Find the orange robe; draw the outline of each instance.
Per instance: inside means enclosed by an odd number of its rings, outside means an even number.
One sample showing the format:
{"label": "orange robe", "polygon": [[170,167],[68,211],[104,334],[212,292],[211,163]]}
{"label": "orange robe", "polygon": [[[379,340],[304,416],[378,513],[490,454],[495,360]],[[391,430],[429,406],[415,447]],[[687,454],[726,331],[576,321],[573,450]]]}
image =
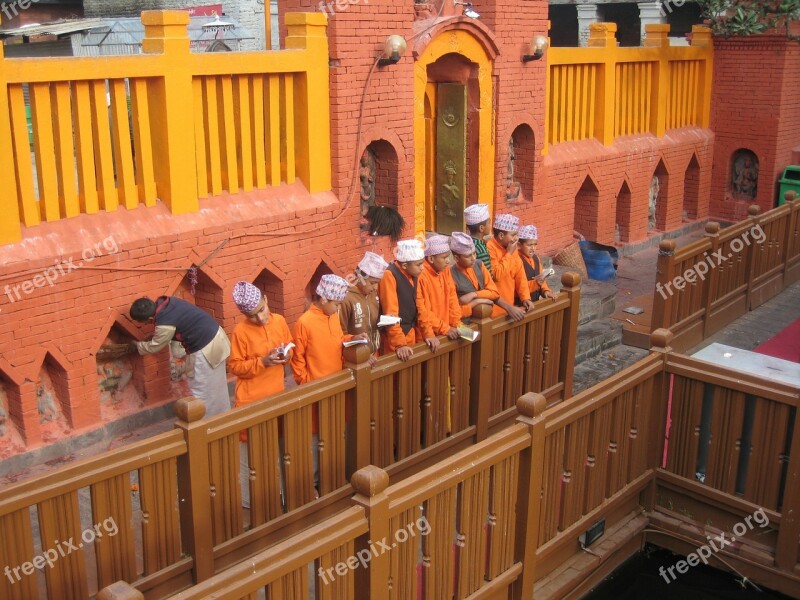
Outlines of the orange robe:
{"label": "orange robe", "polygon": [[[541,283],[541,286],[535,277],[534,279],[528,280],[529,290],[532,298],[536,291],[540,291],[543,298],[545,293],[546,292],[552,292],[546,280]],[[526,255],[520,254],[521,259],[526,262],[535,269],[535,264],[534,260]],[[524,266],[523,271],[524,273]]]}
{"label": "orange robe", "polygon": [[[486,244],[490,255],[495,282],[501,298],[513,306],[515,302],[515,295],[524,301],[530,299],[530,293],[521,259],[517,250],[511,255],[493,238]],[[503,315],[505,311],[496,306],[492,316]]]}
{"label": "orange robe", "polygon": [[280,345],[293,341],[286,320],[280,315],[272,313],[268,322],[264,326],[247,319],[240,321],[235,327],[231,336],[231,349],[228,364],[230,371],[237,376],[235,392],[235,406],[241,406],[267,397],[284,390],[284,372],[283,365],[265,366],[261,359]]}
{"label": "orange robe", "polygon": [[[403,334],[402,327],[398,324],[383,328],[383,353],[390,353],[403,346],[410,346],[422,340],[422,335],[416,324],[411,328],[407,334]],[[386,270],[380,281],[378,288],[381,309],[383,314],[399,316],[400,308],[395,277],[392,271]],[[413,287],[414,279],[406,273],[398,263],[398,268]]]}
{"label": "orange robe", "polygon": [[337,372],[343,369],[344,365],[342,343],[354,336],[343,334],[338,313],[328,316],[316,306],[312,305],[298,320],[294,328],[294,342],[296,346],[294,350],[290,361],[295,380],[299,385]]}
{"label": "orange robe", "polygon": [[461,322],[461,311],[456,290],[449,267],[438,274],[427,260],[419,277],[417,299],[418,319],[425,339],[437,335],[445,335],[450,328],[458,326]]}
{"label": "orange robe", "polygon": [[[471,267],[465,269],[457,265],[455,266],[462,274],[468,278],[477,291],[477,297],[481,299],[488,299],[494,302],[499,298],[499,293],[495,284],[488,270],[483,263],[476,261],[480,266],[483,276],[485,287],[481,290],[473,268]],[[462,317],[470,317],[472,314],[472,309],[468,303],[460,306]],[[502,315],[505,311],[495,305],[493,310],[499,310]]]}

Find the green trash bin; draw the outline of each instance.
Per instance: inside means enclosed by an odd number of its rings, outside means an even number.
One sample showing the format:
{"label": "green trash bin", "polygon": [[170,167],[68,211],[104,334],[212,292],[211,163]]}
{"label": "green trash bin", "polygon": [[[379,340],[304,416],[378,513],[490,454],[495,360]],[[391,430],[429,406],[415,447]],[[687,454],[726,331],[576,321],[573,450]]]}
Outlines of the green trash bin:
{"label": "green trash bin", "polygon": [[782,178],[779,179],[779,189],[778,204],[779,206],[785,203],[785,194],[789,191],[794,191],[800,198],[800,166],[796,165],[790,165],[785,168]]}

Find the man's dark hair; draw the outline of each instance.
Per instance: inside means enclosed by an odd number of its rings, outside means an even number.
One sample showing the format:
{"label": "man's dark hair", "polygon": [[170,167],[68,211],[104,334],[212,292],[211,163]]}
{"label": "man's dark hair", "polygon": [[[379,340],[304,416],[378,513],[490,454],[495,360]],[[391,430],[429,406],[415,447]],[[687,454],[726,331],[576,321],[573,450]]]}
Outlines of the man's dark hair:
{"label": "man's dark hair", "polygon": [[480,227],[484,226],[488,221],[488,219],[480,223],[472,225],[473,224],[467,224],[468,231],[472,234],[479,234],[480,232]]}
{"label": "man's dark hair", "polygon": [[154,316],[156,308],[155,302],[149,298],[145,297],[142,297],[133,302],[129,312],[132,319],[139,322],[147,322],[150,318]]}
{"label": "man's dark hair", "polygon": [[507,231],[501,230],[493,227],[492,230],[493,236],[497,236],[500,234],[504,233],[508,233]]}

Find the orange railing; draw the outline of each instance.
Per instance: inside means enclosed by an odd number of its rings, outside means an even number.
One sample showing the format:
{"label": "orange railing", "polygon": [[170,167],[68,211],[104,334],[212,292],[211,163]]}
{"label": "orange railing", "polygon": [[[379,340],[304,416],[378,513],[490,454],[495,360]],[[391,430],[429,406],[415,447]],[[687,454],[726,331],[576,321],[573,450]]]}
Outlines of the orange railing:
{"label": "orange railing", "polygon": [[668,25],[647,25],[645,47],[617,48],[615,23],[595,23],[590,26],[589,48],[551,48],[548,54],[547,141],[551,144],[595,138],[609,146],[619,136],[649,133],[662,137],[668,129],[686,126],[708,127],[709,122],[712,67],[712,52],[709,29],[701,26],[693,27],[692,45],[688,47],[669,47]]}
{"label": "orange railing", "polygon": [[[6,59],[0,46],[0,154],[8,158],[9,166],[2,181],[0,244],[20,240],[22,224],[27,227],[74,216],[154,204],[158,198],[176,214],[198,211],[198,199],[226,191],[234,193],[300,179],[311,193],[330,189],[330,163],[327,41],[325,19],[321,14],[287,14],[286,50],[249,53],[190,54],[185,11],[145,11],[141,17],[145,27],[143,55],[114,57]],[[29,139],[25,96],[30,102],[32,145]]]}

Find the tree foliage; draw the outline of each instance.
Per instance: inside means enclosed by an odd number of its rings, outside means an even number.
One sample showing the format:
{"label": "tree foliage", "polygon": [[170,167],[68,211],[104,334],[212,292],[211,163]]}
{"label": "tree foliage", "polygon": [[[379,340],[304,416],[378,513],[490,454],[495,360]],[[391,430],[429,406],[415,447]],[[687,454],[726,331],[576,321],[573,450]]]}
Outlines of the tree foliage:
{"label": "tree foliage", "polygon": [[800,0],[698,0],[704,19],[708,20],[713,33],[723,37],[756,35],[772,30],[783,30],[792,39],[800,39],[790,31],[791,23],[800,19]]}

